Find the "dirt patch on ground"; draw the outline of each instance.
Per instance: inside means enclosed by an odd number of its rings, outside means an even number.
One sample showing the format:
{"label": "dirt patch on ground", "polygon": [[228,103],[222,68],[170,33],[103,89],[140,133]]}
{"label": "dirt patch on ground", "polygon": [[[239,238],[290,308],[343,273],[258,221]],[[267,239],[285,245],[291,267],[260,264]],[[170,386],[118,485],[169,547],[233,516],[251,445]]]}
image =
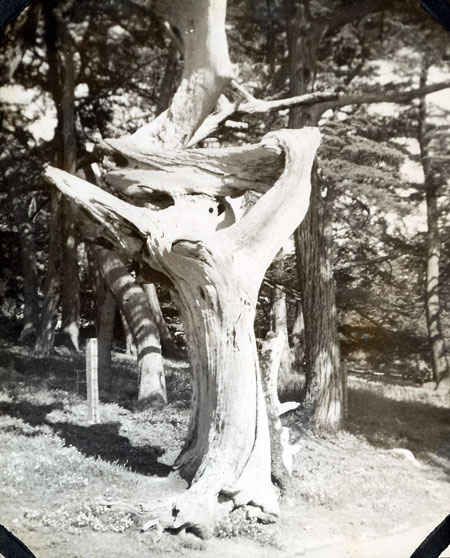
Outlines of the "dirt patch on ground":
{"label": "dirt patch on ground", "polygon": [[[181,447],[187,429],[189,392],[188,366],[182,361],[166,361],[170,403],[164,410],[134,410],[133,405],[136,379],[133,366],[123,357],[115,359],[117,381],[110,402],[101,403],[101,424],[88,425],[82,373],[82,359],[57,356],[43,363],[32,358],[17,347],[4,347],[0,352],[0,522],[23,539],[38,557],[83,558],[185,555],[192,557],[249,557],[340,556],[375,557],[384,548],[390,557],[409,555],[425,534],[447,514],[450,500],[450,412],[440,403],[434,404],[430,395],[424,400],[418,387],[416,399],[408,392],[407,400],[385,396],[379,386],[365,383],[350,390],[348,429],[335,437],[313,437],[293,432],[298,451],[295,457],[292,488],[281,503],[281,515],[278,524],[264,526],[246,509],[235,510],[218,528],[214,538],[205,542],[187,534],[176,536],[159,532],[156,526],[142,533],[140,527],[151,510],[151,502],[169,491],[182,491],[185,485],[172,474],[170,466]],[[140,503],[150,507],[137,514]]]}

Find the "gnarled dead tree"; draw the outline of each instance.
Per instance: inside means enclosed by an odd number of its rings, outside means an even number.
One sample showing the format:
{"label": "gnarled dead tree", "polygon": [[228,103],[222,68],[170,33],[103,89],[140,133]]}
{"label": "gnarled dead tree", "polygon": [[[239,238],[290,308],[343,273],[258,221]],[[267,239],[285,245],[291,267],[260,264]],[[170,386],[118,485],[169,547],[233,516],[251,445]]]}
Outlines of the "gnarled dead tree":
{"label": "gnarled dead tree", "polygon": [[[190,429],[184,448],[174,466],[190,486],[185,494],[167,498],[158,510],[160,523],[171,528],[189,527],[205,534],[212,528],[224,501],[228,506],[251,504],[270,514],[278,514],[277,493],[271,482],[271,460],[268,421],[261,380],[253,325],[258,291],[266,270],[277,252],[303,219],[308,209],[311,186],[311,169],[320,138],[318,129],[284,130],[265,136],[260,144],[224,149],[183,149],[213,109],[223,89],[232,78],[225,33],[226,0],[191,0],[184,2],[154,2],[154,8],[176,28],[183,41],[184,69],[181,83],[168,109],[133,135],[106,142],[131,164],[110,174],[104,180],[115,192],[136,203],[129,203],[98,187],[58,169],[47,167],[46,176],[65,195],[78,205],[94,224],[88,233],[130,258],[135,258],[151,277],[164,278],[173,286],[184,321],[193,374],[193,400]],[[251,189],[264,193],[250,210],[237,222],[227,196],[238,196]]]}
{"label": "gnarled dead tree", "polygon": [[[207,527],[214,518],[219,496],[228,497],[237,505],[252,502],[271,514],[277,511],[276,495],[271,483],[270,448],[267,418],[260,376],[253,325],[258,291],[266,269],[283,243],[293,232],[306,213],[309,204],[311,167],[319,141],[319,133],[314,127],[297,131],[285,130],[266,136],[261,144],[252,149],[202,150],[202,157],[209,157],[214,168],[226,168],[230,158],[234,161],[236,176],[228,175],[228,181],[219,193],[223,195],[231,189],[241,189],[242,176],[248,172],[248,154],[256,150],[261,156],[254,170],[257,179],[259,168],[264,173],[280,166],[274,163],[285,157],[285,171],[240,221],[221,228],[226,219],[220,211],[220,202],[216,201],[217,185],[213,186],[214,197],[208,189],[206,177],[211,171],[207,168],[203,171],[202,195],[187,193],[174,199],[174,203],[164,209],[138,207],[123,201],[97,187],[63,171],[50,167],[46,171],[47,178],[91,216],[98,223],[98,237],[110,242],[130,256],[139,258],[151,269],[166,276],[174,286],[184,321],[193,371],[193,405],[190,431],[185,447],[174,466],[191,485],[188,499],[173,504],[166,520],[174,527],[192,524]],[[182,154],[194,167],[200,150],[184,150]],[[164,192],[170,197],[170,183]]]}

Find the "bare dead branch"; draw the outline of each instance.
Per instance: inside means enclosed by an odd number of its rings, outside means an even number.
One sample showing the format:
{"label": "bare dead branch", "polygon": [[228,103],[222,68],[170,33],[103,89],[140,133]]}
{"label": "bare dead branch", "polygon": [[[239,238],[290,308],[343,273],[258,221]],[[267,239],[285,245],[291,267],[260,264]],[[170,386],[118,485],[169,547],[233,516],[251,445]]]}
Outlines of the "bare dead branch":
{"label": "bare dead branch", "polygon": [[227,103],[223,103],[218,112],[212,114],[206,118],[189,142],[187,146],[193,146],[214,132],[219,126],[223,122],[232,116],[235,117],[246,114],[266,113],[278,110],[288,109],[294,106],[309,106],[338,99],[338,94],[330,91],[325,91],[306,94],[283,99],[271,100],[270,101],[253,98],[245,102]]}
{"label": "bare dead branch", "polygon": [[253,190],[262,193],[271,188],[281,173],[283,162],[279,152],[263,144],[257,144],[225,149],[200,149],[156,150],[144,153],[130,148],[125,150],[121,145],[120,153],[139,167],[118,169],[106,175],[105,180],[113,190],[133,199],[144,199],[156,191],[175,196],[190,194],[204,194],[212,196],[237,196],[248,190]]}

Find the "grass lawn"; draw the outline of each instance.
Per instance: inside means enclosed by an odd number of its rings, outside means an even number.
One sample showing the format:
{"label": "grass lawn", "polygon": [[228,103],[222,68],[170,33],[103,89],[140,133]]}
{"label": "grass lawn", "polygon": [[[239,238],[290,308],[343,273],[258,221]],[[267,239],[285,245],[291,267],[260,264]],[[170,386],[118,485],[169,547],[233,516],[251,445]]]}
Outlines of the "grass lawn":
{"label": "grass lawn", "polygon": [[101,403],[100,424],[90,425],[87,421],[82,359],[60,354],[44,360],[35,359],[19,347],[1,346],[0,354],[0,522],[24,539],[38,557],[141,556],[144,551],[150,555],[184,554],[191,556],[297,556],[327,541],[344,541],[352,537],[381,537],[439,517],[450,510],[450,412],[438,394],[423,394],[422,388],[407,388],[402,399],[402,390],[359,381],[350,383],[348,428],[335,437],[299,436],[291,490],[282,501],[280,521],[274,525],[262,525],[245,509],[237,510],[217,528],[216,539],[205,543],[190,536],[177,537],[152,529],[142,534],[139,528],[151,509],[151,503],[169,491],[183,490],[184,483],[171,474],[171,465],[182,445],[189,416],[189,367],[184,361],[166,360],[169,405],[164,410],[136,409],[133,403],[136,380],[133,362],[117,354],[114,363],[116,381],[110,402]]}

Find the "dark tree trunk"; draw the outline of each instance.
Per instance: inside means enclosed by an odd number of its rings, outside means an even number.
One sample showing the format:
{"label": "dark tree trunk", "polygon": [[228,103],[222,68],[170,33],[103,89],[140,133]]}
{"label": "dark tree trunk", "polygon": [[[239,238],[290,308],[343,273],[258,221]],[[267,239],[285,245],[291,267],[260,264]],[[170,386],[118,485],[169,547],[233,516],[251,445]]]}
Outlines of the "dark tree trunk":
{"label": "dark tree trunk", "polygon": [[116,302],[114,296],[99,277],[97,292],[97,324],[98,346],[98,362],[99,382],[100,392],[103,397],[107,396],[112,390],[113,378],[111,363],[111,354],[113,339],[116,310]]}
{"label": "dark tree trunk", "polygon": [[304,374],[305,343],[304,334],[305,327],[304,325],[303,308],[299,299],[296,305],[296,316],[291,334],[294,351],[294,361],[293,368],[300,374]]}
{"label": "dark tree trunk", "polygon": [[174,93],[176,89],[176,80],[178,68],[178,49],[174,40],[172,40],[169,50],[163,78],[161,82],[159,96],[158,100],[160,108],[160,112],[165,111],[169,106]]}
{"label": "dark tree trunk", "polygon": [[70,342],[69,346],[79,352],[80,297],[80,287],[78,253],[78,237],[76,232],[74,208],[71,203],[63,202],[64,219],[63,226],[63,241],[64,239],[63,254],[62,281],[61,303],[62,307],[62,328],[66,338]]}
{"label": "dark tree trunk", "polygon": [[[60,152],[60,167],[69,172],[75,173],[77,153],[75,123],[75,108],[74,104],[75,78],[74,49],[70,35],[64,21],[60,18],[58,22],[59,35],[60,85],[60,104],[57,109],[58,117],[58,129]],[[70,202],[65,201],[62,208],[63,216],[63,256],[61,301],[62,311],[62,329],[72,347],[79,351],[80,292],[78,253],[78,238],[75,225],[75,210]]]}
{"label": "dark tree trunk", "polygon": [[54,345],[55,323],[60,296],[60,268],[61,246],[60,237],[61,225],[60,211],[61,199],[61,195],[56,191],[52,189],[51,196],[51,206],[49,232],[49,247],[46,279],[44,287],[44,297],[39,328],[34,350],[36,355],[40,356],[44,356],[48,355]]}
{"label": "dark tree trunk", "polygon": [[340,366],[340,354],[337,331],[335,285],[331,263],[330,228],[329,220],[325,214],[325,204],[321,198],[319,185],[313,173],[310,209],[304,221],[295,234],[295,239],[298,271],[302,295],[305,330],[305,359],[306,363],[305,376],[304,406],[307,420],[315,430],[337,430],[341,427],[344,416],[344,382]]}
{"label": "dark tree trunk", "polygon": [[[449,360],[447,355],[445,339],[442,332],[441,320],[440,277],[441,242],[439,228],[439,214],[438,201],[439,191],[442,183],[438,177],[441,172],[433,168],[433,152],[431,148],[431,140],[429,134],[430,128],[427,124],[428,117],[425,97],[421,97],[419,108],[419,120],[418,137],[422,166],[424,174],[426,197],[427,223],[427,252],[426,275],[426,290],[425,294],[427,327],[434,383],[438,386],[442,379],[450,376]],[[422,69],[420,86],[425,87],[427,82],[428,65],[426,60],[424,60]]]}
{"label": "dark tree trunk", "polygon": [[34,227],[32,222],[28,220],[24,217],[23,223],[20,228],[21,256],[23,280],[24,310],[22,329],[19,337],[20,341],[25,341],[36,335],[37,328],[38,324],[39,308],[37,296],[38,288],[38,281],[36,263],[36,251],[34,239]]}
{"label": "dark tree trunk", "polygon": [[[77,242],[74,225],[73,212],[70,201],[65,201],[60,204],[52,203],[48,272],[40,329],[35,351],[40,354],[47,354],[52,348],[54,337],[53,329],[60,295],[61,297],[63,330],[76,350],[79,350],[79,314],[80,310],[79,293],[79,280]],[[74,99],[75,79],[74,48],[70,35],[63,17],[56,6],[45,4],[44,11],[46,48],[50,70],[49,74],[50,84],[57,115],[57,127],[55,133],[55,143],[57,148],[56,163],[62,169],[74,173],[76,169],[76,147]],[[62,259],[61,266],[58,260]]]}
{"label": "dark tree trunk", "polygon": [[[326,200],[322,198],[317,173],[313,171],[311,198],[308,214],[295,233],[296,254],[300,288],[302,295],[305,332],[305,349],[306,371],[305,396],[304,400],[306,419],[314,430],[338,430],[342,425],[344,413],[344,382],[340,369],[340,355],[336,319],[336,306],[335,285],[331,261],[331,230],[326,208]],[[300,5],[292,1],[290,19],[288,26],[288,40],[291,78],[290,91],[292,95],[300,95],[313,90],[316,69],[315,64],[315,52],[318,42],[310,17],[308,1]],[[299,108],[290,110],[289,127],[298,128],[309,125],[317,125],[320,113],[312,107],[309,111]]]}

